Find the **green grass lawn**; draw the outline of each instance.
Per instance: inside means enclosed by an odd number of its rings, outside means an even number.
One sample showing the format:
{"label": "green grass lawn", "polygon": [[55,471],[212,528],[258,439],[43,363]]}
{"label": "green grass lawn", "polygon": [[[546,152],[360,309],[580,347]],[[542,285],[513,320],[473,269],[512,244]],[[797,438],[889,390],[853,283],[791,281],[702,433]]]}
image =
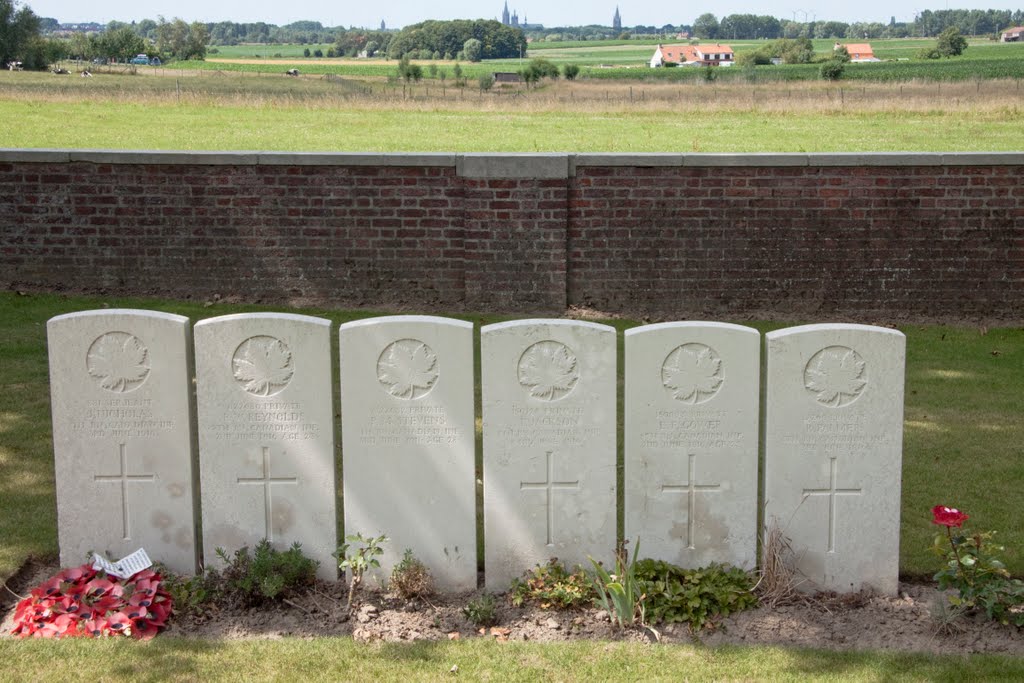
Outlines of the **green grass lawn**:
{"label": "green grass lawn", "polygon": [[333,638],[269,641],[201,641],[160,638],[144,644],[128,641],[0,641],[0,657],[4,662],[3,680],[36,682],[47,673],[57,681],[131,680],[138,681],[272,680],[419,681],[460,680],[533,683],[539,681],[683,681],[760,680],[785,681],[983,681],[1020,680],[1024,675],[1024,659],[986,655],[962,657],[881,653],[841,653],[761,647],[756,648],[680,646],[654,647],[637,644],[576,642],[553,645],[491,642],[483,639],[438,643],[357,645],[349,639]]}
{"label": "green grass lawn", "polygon": [[[428,102],[423,109],[346,109],[329,100],[322,109],[305,99],[300,106],[279,106],[274,104],[230,105],[112,102],[39,102],[0,99],[0,116],[5,122],[4,147],[18,148],[205,150],[421,152],[738,152],[1020,151],[1024,110],[921,112],[776,113],[768,111],[724,111],[716,114],[714,126],[692,117],[671,117],[659,111],[483,111],[435,108]],[[499,96],[468,91],[463,97],[489,103]]]}

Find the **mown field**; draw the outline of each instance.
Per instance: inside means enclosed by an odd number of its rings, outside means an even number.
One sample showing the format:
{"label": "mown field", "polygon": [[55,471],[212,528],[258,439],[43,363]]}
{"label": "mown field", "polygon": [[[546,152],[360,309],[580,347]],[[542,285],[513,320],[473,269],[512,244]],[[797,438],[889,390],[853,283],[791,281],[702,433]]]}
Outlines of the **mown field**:
{"label": "mown field", "polygon": [[[305,74],[297,79],[276,74],[235,74],[155,69],[131,73],[97,73],[92,78],[0,71],[0,113],[5,120],[4,147],[214,150],[517,152],[738,152],[1019,151],[1023,118],[1018,81],[872,83],[868,82],[705,83],[548,82],[537,88],[496,88],[488,92],[429,81],[414,84]],[[715,112],[712,118],[679,114],[696,105]]]}

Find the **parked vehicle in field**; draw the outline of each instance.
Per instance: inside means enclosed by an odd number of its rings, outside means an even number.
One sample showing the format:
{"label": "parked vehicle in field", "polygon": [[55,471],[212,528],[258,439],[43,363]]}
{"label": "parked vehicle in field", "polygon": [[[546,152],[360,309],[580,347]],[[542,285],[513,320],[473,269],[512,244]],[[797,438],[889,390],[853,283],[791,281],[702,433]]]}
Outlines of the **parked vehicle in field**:
{"label": "parked vehicle in field", "polygon": [[149,57],[145,54],[139,54],[130,61],[131,64],[140,65],[149,65],[150,61]]}

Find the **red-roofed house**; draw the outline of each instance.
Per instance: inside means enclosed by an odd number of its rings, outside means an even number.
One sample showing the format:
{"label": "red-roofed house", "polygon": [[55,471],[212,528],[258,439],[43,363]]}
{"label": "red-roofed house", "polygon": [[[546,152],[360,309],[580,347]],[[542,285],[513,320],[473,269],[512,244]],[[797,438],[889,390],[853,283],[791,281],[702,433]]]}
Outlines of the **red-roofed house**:
{"label": "red-roofed house", "polygon": [[834,49],[841,47],[845,47],[850,56],[850,62],[878,62],[880,60],[874,56],[872,48],[869,44],[846,44],[842,45],[837,42]]}
{"label": "red-roofed house", "polygon": [[1001,33],[1001,42],[1018,42],[1024,40],[1024,26],[1019,26],[1017,27],[1009,28]]}
{"label": "red-roofed house", "polygon": [[689,66],[731,66],[734,61],[734,53],[730,46],[718,43],[717,44],[681,45],[659,45],[650,61],[650,66],[654,68],[659,67],[668,62]]}

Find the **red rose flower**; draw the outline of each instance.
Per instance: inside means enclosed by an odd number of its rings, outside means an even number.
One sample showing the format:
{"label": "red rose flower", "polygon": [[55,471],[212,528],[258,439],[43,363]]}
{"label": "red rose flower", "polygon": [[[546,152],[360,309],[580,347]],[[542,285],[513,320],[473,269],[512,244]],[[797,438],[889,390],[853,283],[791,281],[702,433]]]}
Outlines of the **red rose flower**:
{"label": "red rose flower", "polygon": [[955,527],[959,528],[970,517],[962,512],[954,508],[939,505],[932,508],[933,518],[933,523],[939,525],[947,527]]}

